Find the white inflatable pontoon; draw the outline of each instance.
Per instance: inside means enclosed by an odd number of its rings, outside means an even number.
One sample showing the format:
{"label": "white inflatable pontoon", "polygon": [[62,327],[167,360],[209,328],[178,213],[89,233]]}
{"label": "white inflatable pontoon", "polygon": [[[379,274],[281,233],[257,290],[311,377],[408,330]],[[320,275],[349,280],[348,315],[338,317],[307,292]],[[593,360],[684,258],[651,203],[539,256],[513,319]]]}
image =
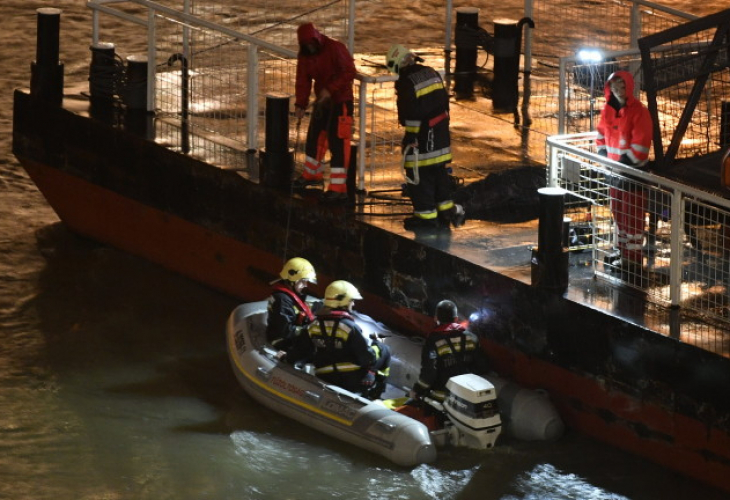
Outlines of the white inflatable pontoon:
{"label": "white inflatable pontoon", "polygon": [[[449,395],[443,405],[433,402],[438,409],[443,410],[448,419],[445,429],[430,432],[423,423],[387,408],[381,401],[371,401],[336,386],[323,383],[306,367],[296,367],[276,359],[276,351],[266,344],[265,332],[267,315],[266,300],[239,305],[229,316],[226,332],[228,353],[235,375],[248,394],[264,406],[333,437],[385,457],[398,465],[411,466],[435,461],[438,448],[446,445],[488,449],[494,445],[502,429],[500,410],[509,417],[509,422],[520,424],[512,434],[519,439],[555,440],[563,433],[563,424],[545,394],[520,388],[501,379],[493,385],[491,381],[472,374],[451,378],[447,387]],[[391,370],[384,398],[404,397],[416,381],[420,370],[421,341],[390,332],[385,326],[369,317],[355,311],[354,315],[366,338],[373,334],[382,335],[382,341],[391,347]],[[502,391],[501,402],[496,387],[498,383]]]}

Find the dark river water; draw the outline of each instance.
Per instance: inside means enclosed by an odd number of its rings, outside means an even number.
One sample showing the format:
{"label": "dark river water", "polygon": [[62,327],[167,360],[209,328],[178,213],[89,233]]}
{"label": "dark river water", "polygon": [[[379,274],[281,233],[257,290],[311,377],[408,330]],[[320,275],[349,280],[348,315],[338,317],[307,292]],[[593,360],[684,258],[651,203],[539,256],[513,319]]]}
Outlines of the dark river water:
{"label": "dark river water", "polygon": [[22,210],[3,214],[3,228],[16,228],[2,240],[2,302],[0,332],[0,498],[48,500],[185,499],[503,499],[720,499],[720,493],[570,431],[556,443],[501,442],[490,452],[449,452],[441,454],[437,464],[402,469],[379,457],[335,441],[258,405],[240,389],[227,360],[224,339],[225,319],[237,302],[142,260],[73,235],[61,224],[39,220],[51,218],[40,197],[28,187],[12,197],[21,208],[23,198],[40,204],[35,215],[32,202]]}

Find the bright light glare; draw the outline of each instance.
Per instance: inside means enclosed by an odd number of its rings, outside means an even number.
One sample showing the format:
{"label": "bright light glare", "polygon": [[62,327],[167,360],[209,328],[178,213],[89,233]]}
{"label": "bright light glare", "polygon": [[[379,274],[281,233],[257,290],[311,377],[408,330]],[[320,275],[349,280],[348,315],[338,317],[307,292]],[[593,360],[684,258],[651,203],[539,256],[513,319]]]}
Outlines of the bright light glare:
{"label": "bright light glare", "polygon": [[581,49],[577,54],[577,56],[582,62],[587,63],[598,63],[602,61],[603,57],[602,53],[598,50],[594,49]]}

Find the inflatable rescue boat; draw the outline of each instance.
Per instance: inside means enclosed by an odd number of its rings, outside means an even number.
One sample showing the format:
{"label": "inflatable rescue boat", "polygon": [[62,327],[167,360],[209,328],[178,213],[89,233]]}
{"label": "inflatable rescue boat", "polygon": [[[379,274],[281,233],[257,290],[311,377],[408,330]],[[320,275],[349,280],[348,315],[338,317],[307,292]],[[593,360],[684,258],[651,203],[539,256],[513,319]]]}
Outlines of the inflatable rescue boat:
{"label": "inflatable rescue boat", "polygon": [[[451,378],[447,387],[449,395],[440,408],[447,417],[444,429],[430,431],[423,423],[391,409],[381,401],[371,401],[336,386],[325,383],[315,376],[312,365],[295,366],[277,359],[275,350],[267,345],[265,333],[267,317],[266,300],[239,305],[229,316],[226,330],[228,354],[237,379],[248,394],[262,405],[326,434],[384,457],[399,465],[410,466],[436,461],[438,448],[445,446],[462,446],[481,449],[492,448],[501,432],[502,424],[497,404],[497,392],[494,385],[484,378],[471,374]],[[418,375],[420,366],[420,343],[390,332],[381,324],[362,314],[353,313],[364,335],[378,334],[392,348],[391,369],[388,388],[383,397],[394,398],[406,395]]]}

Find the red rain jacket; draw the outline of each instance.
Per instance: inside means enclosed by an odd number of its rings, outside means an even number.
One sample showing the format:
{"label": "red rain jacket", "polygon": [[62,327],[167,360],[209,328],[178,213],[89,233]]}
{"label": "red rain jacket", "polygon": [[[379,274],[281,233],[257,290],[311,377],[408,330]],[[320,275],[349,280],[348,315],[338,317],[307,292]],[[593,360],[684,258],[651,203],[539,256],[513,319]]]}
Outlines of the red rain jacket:
{"label": "red rain jacket", "polygon": [[356,73],[354,61],[345,45],[319,32],[312,23],[307,23],[300,26],[297,33],[299,44],[314,43],[319,49],[316,54],[309,54],[302,50],[298,54],[296,78],[296,106],[305,109],[308,105],[313,79],[315,96],[319,95],[322,89],[326,89],[330,92],[334,105],[353,100],[353,83]]}
{"label": "red rain jacket", "polygon": [[639,100],[634,97],[634,80],[632,74],[626,71],[618,71],[611,75],[621,77],[626,85],[626,102],[624,106],[617,110],[618,104],[610,89],[610,77],[606,82],[604,89],[606,104],[602,110],[597,128],[598,135],[596,141],[599,152],[604,148],[607,152],[607,157],[618,162],[625,153],[636,167],[644,166],[647,162],[653,135],[653,125],[649,111]]}

